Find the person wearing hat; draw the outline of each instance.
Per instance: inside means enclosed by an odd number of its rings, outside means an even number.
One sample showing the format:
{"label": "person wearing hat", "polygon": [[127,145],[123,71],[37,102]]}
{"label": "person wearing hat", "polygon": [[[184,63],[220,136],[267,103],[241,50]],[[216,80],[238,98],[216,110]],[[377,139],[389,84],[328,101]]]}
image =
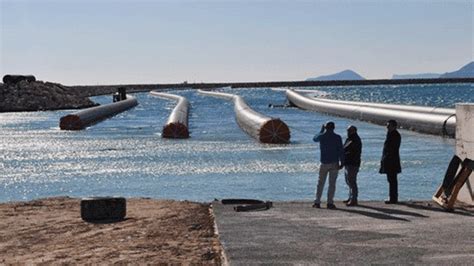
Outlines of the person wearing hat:
{"label": "person wearing hat", "polygon": [[334,133],[335,126],[334,122],[328,122],[322,126],[320,133],[314,136],[313,141],[320,143],[320,161],[321,163],[319,173],[319,178],[316,190],[316,198],[313,205],[314,208],[320,208],[322,194],[327,176],[329,175],[329,181],[327,201],[327,209],[335,209],[336,207],[333,201],[336,187],[336,183],[338,172],[344,165],[344,154],[341,135]]}
{"label": "person wearing hat", "polygon": [[387,129],[387,133],[386,138],[383,149],[380,169],[379,173],[387,175],[387,180],[389,184],[389,199],[384,202],[387,204],[394,204],[398,203],[398,181],[397,176],[401,171],[401,166],[400,159],[399,150],[401,143],[401,137],[397,129],[397,122],[394,120],[389,120],[386,125]]}

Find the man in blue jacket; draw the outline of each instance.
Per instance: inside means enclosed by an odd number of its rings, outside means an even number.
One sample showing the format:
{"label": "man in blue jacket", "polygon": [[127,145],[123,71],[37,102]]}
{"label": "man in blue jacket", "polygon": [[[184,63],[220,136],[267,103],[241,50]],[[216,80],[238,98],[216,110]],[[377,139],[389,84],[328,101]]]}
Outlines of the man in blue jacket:
{"label": "man in blue jacket", "polygon": [[329,173],[329,183],[327,201],[327,209],[336,209],[333,200],[336,187],[335,188],[339,169],[342,169],[344,162],[344,153],[341,136],[334,133],[335,126],[334,122],[328,122],[322,126],[320,133],[314,136],[313,141],[320,143],[320,158],[321,164],[319,172],[319,178],[316,191],[316,198],[313,207],[316,208],[320,208],[322,194],[327,176]]}

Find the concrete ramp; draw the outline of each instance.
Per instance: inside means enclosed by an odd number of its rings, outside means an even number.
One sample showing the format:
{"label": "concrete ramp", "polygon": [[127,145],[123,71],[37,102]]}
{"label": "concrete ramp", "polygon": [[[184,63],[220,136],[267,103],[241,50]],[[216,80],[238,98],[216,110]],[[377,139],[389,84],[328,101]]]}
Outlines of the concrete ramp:
{"label": "concrete ramp", "polygon": [[232,205],[223,205],[215,200],[212,204],[220,240],[223,245],[229,265],[279,265],[286,264],[295,265],[348,264],[352,265],[393,264],[404,265],[409,264],[472,265],[474,258],[474,232],[473,227],[474,207],[460,207],[453,213],[446,212],[431,202],[405,202],[395,205],[386,205],[382,202],[362,202],[356,207],[346,207],[340,202],[336,202],[338,209],[334,210],[311,208],[312,202],[273,202],[273,208],[265,211],[243,212],[235,212]]}

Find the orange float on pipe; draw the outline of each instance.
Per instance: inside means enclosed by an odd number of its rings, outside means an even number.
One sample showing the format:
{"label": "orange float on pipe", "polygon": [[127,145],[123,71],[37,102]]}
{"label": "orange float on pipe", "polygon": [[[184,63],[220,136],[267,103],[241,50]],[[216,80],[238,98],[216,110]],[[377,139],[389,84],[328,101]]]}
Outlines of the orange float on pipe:
{"label": "orange float on pipe", "polygon": [[290,131],[287,125],[283,121],[278,118],[274,118],[268,117],[256,112],[250,108],[240,96],[232,94],[210,91],[198,90],[199,93],[206,95],[222,98],[233,101],[237,122],[242,129],[248,134],[263,143],[271,143],[275,144],[288,143],[290,142]]}
{"label": "orange float on pipe", "polygon": [[67,115],[60,118],[60,129],[65,130],[81,130],[86,128],[86,127],[99,122],[107,118],[115,115],[131,108],[137,105],[138,103],[135,97],[127,95],[127,99],[116,102],[102,105],[85,109],[72,114]]}
{"label": "orange float on pipe", "polygon": [[170,115],[167,122],[164,126],[162,132],[162,138],[189,138],[188,121],[188,115],[189,103],[187,99],[181,96],[166,93],[162,93],[154,91],[150,91],[150,95],[178,101]]}

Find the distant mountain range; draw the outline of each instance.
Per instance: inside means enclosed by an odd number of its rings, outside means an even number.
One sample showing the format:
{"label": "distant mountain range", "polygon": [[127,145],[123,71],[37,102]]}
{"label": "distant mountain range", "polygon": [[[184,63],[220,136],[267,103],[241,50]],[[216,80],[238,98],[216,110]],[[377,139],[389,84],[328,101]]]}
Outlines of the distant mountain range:
{"label": "distant mountain range", "polygon": [[[474,61],[462,67],[459,70],[442,74],[434,73],[406,74],[394,74],[391,79],[422,79],[445,78],[474,78]],[[325,75],[306,79],[306,81],[317,81],[340,80],[365,80],[365,78],[360,75],[352,70],[345,70],[343,71],[329,75]]]}
{"label": "distant mountain range", "polygon": [[443,74],[433,73],[411,74],[404,74],[400,75],[394,74],[392,78],[393,79],[413,79],[434,78],[474,78],[474,61],[473,61],[464,66],[458,70],[457,71],[449,72]]}
{"label": "distant mountain range", "polygon": [[474,61],[464,66],[460,69],[456,71],[446,73],[440,76],[440,78],[474,78]]}
{"label": "distant mountain range", "polygon": [[329,75],[320,76],[313,78],[309,78],[305,80],[309,81],[318,81],[337,80],[364,80],[366,79],[357,73],[351,70],[345,70],[343,71]]}

